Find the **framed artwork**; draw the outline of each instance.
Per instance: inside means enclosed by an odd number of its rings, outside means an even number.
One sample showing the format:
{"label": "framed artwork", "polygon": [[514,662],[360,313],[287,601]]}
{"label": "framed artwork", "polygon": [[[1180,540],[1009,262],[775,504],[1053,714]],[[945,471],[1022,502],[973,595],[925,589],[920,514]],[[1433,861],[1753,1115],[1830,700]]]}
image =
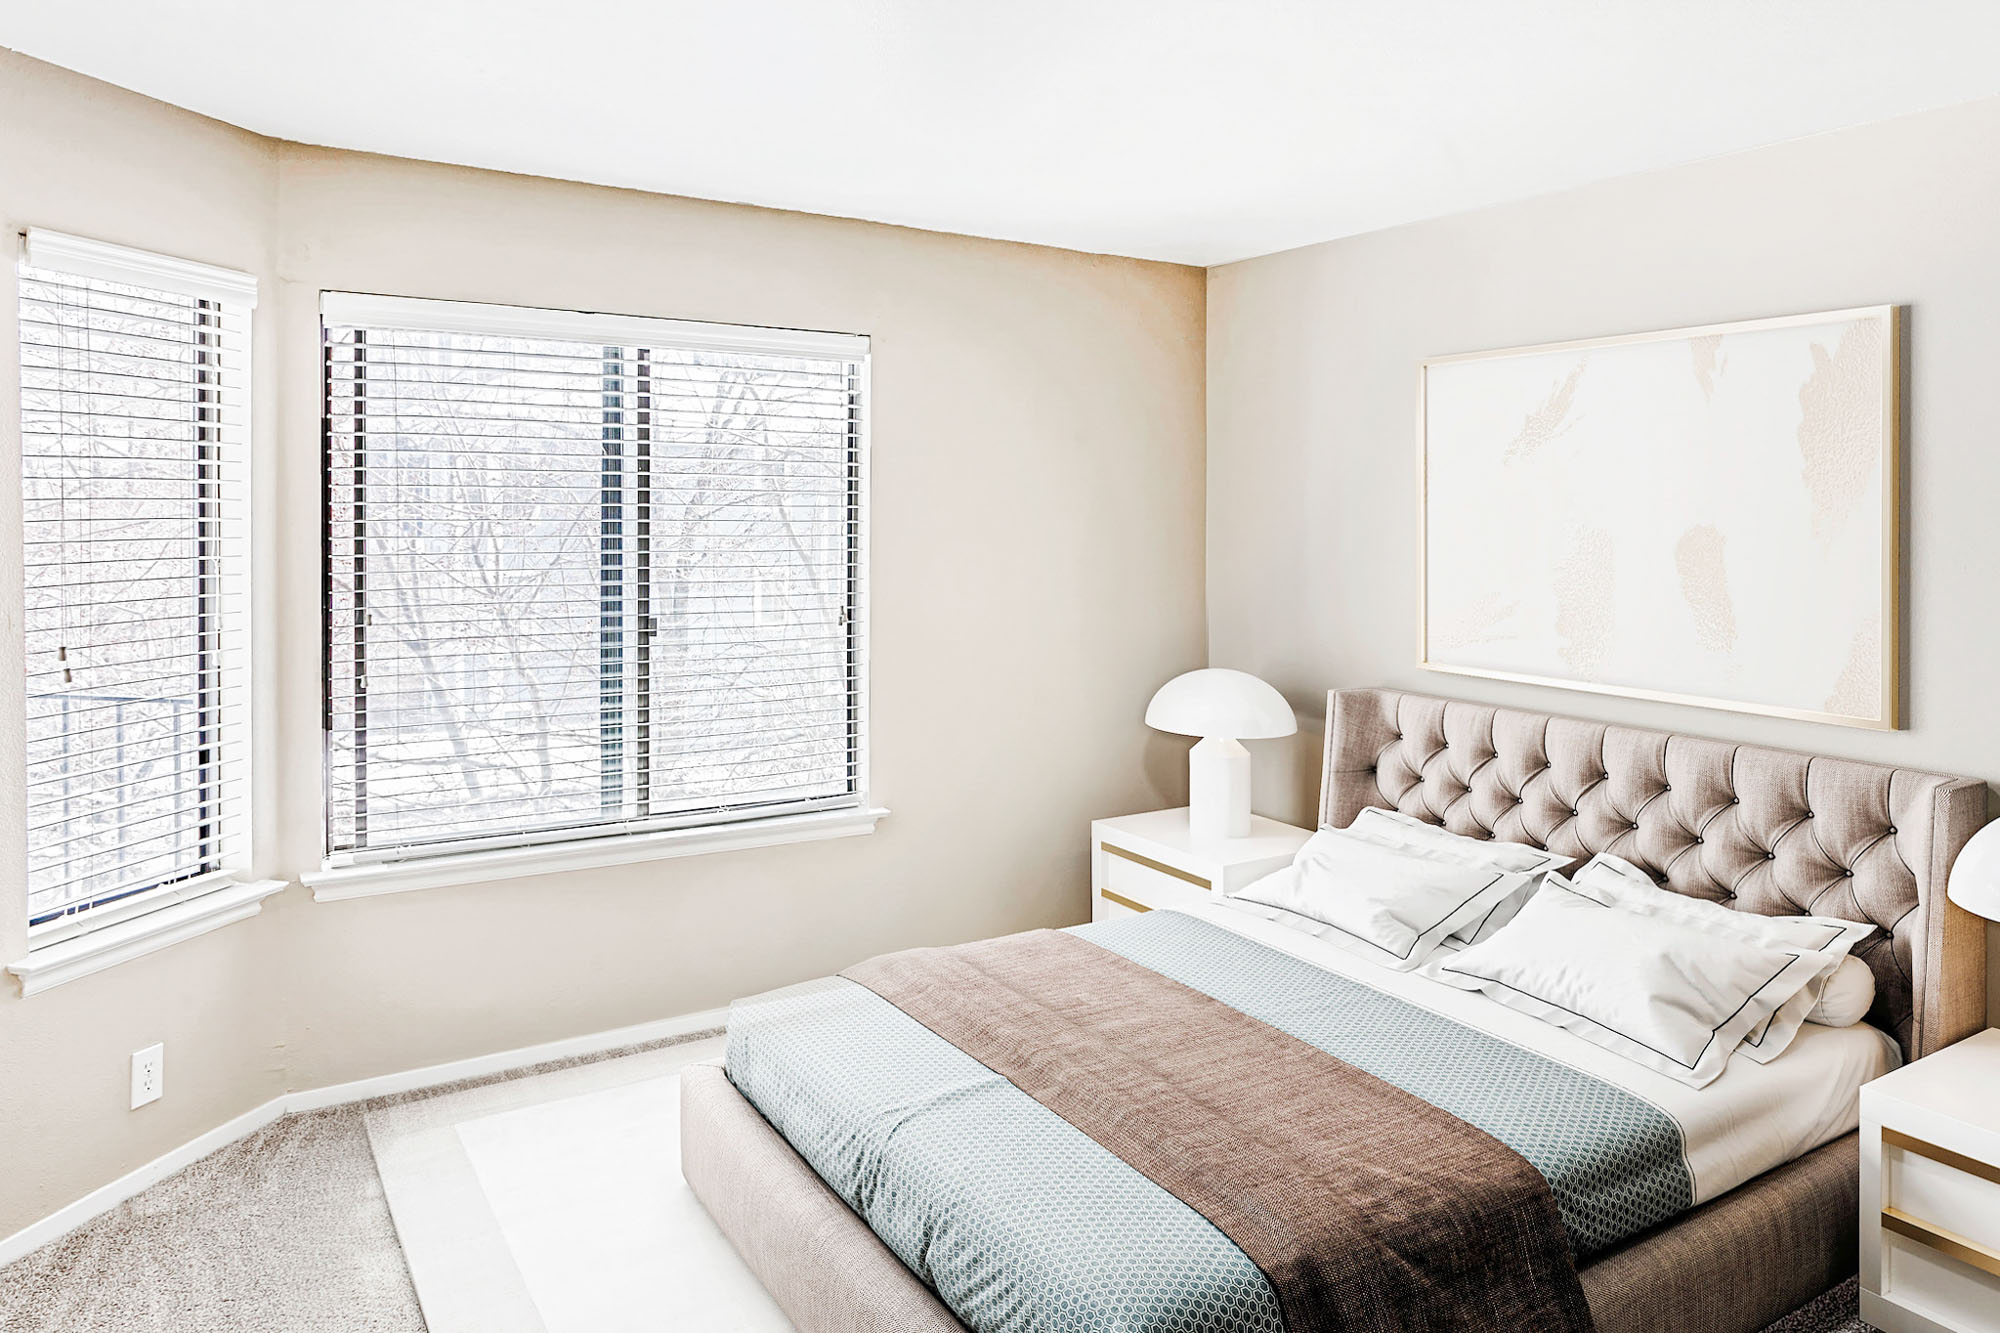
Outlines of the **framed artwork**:
{"label": "framed artwork", "polygon": [[1421,665],[1433,670],[1877,729],[1898,727],[1899,308],[1883,306],[1435,358],[1420,366]]}

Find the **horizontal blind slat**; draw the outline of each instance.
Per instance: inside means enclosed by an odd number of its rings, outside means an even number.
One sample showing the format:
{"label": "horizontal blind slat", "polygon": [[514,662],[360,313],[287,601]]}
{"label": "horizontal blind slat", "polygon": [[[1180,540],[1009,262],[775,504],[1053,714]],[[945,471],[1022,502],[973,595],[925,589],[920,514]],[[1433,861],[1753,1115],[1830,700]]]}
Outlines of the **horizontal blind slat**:
{"label": "horizontal blind slat", "polygon": [[[493,755],[504,758],[520,773],[539,773],[584,766],[600,771],[605,762],[603,745],[623,743],[649,734],[643,728],[578,726],[572,717],[569,726],[537,724],[514,727],[492,721],[457,737],[432,731],[390,736],[370,735],[371,765],[469,764]],[[745,753],[741,744],[713,744],[755,738],[763,741],[762,753],[793,746],[839,743],[850,734],[843,711],[828,710],[815,720],[746,728],[726,722],[715,728],[669,729],[667,718],[656,718],[649,725],[655,733],[670,733],[679,743],[670,745],[666,734],[652,734],[654,751],[670,750],[678,759]],[[537,743],[589,751],[589,757],[537,760],[531,749]],[[402,749],[428,752],[427,759],[401,753]]]}
{"label": "horizontal blind slat", "polygon": [[[438,843],[486,836],[497,828],[510,833],[535,834],[566,828],[581,830],[636,823],[640,819],[633,810],[598,811],[594,817],[551,818],[541,823],[526,821],[518,811],[497,812],[461,821],[452,820],[447,830],[433,825],[428,833]],[[713,810],[720,813],[771,803],[781,797],[794,799],[835,798],[843,793],[814,789],[830,784],[792,783],[751,788],[726,799],[707,794],[685,796],[672,803],[686,810]],[[402,830],[399,842],[415,842],[408,830]]]}

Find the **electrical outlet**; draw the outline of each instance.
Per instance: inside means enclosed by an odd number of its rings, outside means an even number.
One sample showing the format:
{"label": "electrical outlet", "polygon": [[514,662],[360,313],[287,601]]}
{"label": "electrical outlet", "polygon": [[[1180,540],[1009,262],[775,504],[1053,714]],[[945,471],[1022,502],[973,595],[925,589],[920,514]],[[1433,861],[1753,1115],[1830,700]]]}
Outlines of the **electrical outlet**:
{"label": "electrical outlet", "polygon": [[133,1053],[131,1060],[131,1108],[136,1109],[160,1098],[163,1094],[164,1056],[164,1044],[157,1044]]}

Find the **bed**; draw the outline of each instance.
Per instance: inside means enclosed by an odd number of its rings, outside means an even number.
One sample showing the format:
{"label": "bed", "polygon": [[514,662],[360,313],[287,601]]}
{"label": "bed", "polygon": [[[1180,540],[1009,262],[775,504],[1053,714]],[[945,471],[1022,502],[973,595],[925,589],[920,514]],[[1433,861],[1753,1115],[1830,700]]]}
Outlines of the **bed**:
{"label": "bed", "polygon": [[[1644,868],[1672,891],[1771,916],[1811,912],[1879,927],[1855,952],[1875,976],[1873,1055],[1866,1029],[1829,1030],[1730,1085],[1736,1103],[1691,1099],[1670,1115],[1692,1127],[1683,1154],[1693,1193],[1673,1207],[1641,1206],[1583,1170],[1565,1184],[1518,1126],[1500,1124],[1556,1184],[1589,1321],[1605,1333],[1757,1331],[1855,1270],[1857,1169],[1851,1087],[1895,1059],[1925,1055],[1984,1026],[1984,929],[1943,894],[1951,859],[1985,819],[1985,785],[1975,781],[1381,690],[1351,690],[1330,695],[1320,825],[1341,829],[1369,805],[1396,810],[1459,833],[1539,846],[1576,860],[1607,851]],[[788,1034],[819,1050],[858,1040],[846,1063],[892,1071],[940,1057],[935,1048],[866,1048],[880,1016],[851,990],[830,1001],[821,984],[766,1000],[732,1027],[732,1060],[800,1146],[798,1151],[716,1066],[683,1074],[683,1170],[699,1198],[796,1324],[808,1333],[882,1329],[952,1331],[966,1326],[912,1268],[924,1269],[979,1326],[1013,1327],[1009,1310],[979,1304],[995,1286],[989,1273],[954,1269],[938,1235],[900,1233],[837,1169],[852,1126],[814,1124],[784,1111],[769,1089],[811,1062],[773,1037]],[[1279,930],[1256,956],[1307,969],[1284,984],[1320,986],[1307,1010],[1371,1001],[1343,986],[1338,961]],[[1100,947],[1156,953],[1184,937],[1197,961],[1223,956],[1200,912],[1132,938],[1103,934]],[[1075,1216],[1100,1231],[1147,1217],[1142,1191],[1127,1206],[1089,1213],[1086,1202],[1121,1184],[1086,1181]],[[1442,1087],[1425,1095],[1476,1123],[1506,1118],[1514,1098],[1464,1102],[1464,1092]],[[1065,1177],[1087,1176],[1092,1160],[1080,1156],[1026,1192],[1061,1216]],[[1249,1300],[1192,1326],[1269,1328],[1272,1311]],[[1230,1272],[1228,1254],[1191,1261],[1169,1246],[1173,1269]],[[822,1028],[767,1021],[790,1005],[817,1016]],[[871,1088],[876,1119],[909,1090]],[[1123,1256],[1146,1251],[1143,1230],[1113,1246]],[[934,1076],[973,1087],[977,1064]],[[1225,998],[1248,1014],[1265,1002],[1248,992]],[[1085,1307],[1071,1313],[1073,1327],[1101,1327]],[[988,1078],[979,1096],[1020,1095]],[[1187,1299],[1227,1302],[1226,1285]]]}

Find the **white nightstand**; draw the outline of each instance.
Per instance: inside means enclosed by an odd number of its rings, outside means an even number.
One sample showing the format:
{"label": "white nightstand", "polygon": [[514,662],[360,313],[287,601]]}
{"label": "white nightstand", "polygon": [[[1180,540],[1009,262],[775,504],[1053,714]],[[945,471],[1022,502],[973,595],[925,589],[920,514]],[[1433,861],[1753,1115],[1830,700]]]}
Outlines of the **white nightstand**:
{"label": "white nightstand", "polygon": [[1861,1126],[1860,1312],[1864,1320],[1892,1333],[2000,1333],[2000,1030],[1988,1029],[1863,1086],[1860,1096]]}
{"label": "white nightstand", "polygon": [[1196,839],[1190,831],[1186,807],[1093,821],[1091,826],[1092,920],[1103,921],[1163,907],[1183,907],[1207,901],[1215,894],[1232,891],[1289,864],[1312,831],[1253,815],[1250,836],[1236,839]]}

